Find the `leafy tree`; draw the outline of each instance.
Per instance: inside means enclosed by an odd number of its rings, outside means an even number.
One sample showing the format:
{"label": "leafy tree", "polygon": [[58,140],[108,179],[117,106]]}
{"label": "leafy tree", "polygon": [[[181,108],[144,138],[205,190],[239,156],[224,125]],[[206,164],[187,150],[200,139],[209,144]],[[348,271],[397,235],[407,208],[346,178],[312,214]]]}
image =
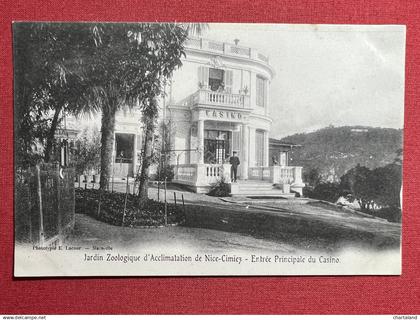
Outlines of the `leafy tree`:
{"label": "leafy tree", "polygon": [[74,154],[72,158],[72,163],[75,167],[78,174],[82,174],[87,173],[92,170],[97,170],[100,166],[100,151],[101,147],[100,142],[100,138],[101,138],[99,130],[96,128],[90,130],[86,128],[77,138],[75,142],[76,147]]}
{"label": "leafy tree", "polygon": [[171,159],[174,153],[171,149],[172,149],[172,143],[171,139],[174,133],[173,133],[171,121],[167,122],[167,123],[163,120],[160,124],[159,128],[158,143],[155,148],[161,151],[158,158],[157,177],[160,180],[164,180],[171,181],[174,176],[173,167],[171,164]]}
{"label": "leafy tree", "polygon": [[65,62],[74,57],[74,52],[80,43],[76,33],[68,34],[61,24],[27,23],[15,23],[13,27],[14,44],[15,110],[15,131],[16,135],[15,144],[16,165],[21,166],[29,166],[41,160],[48,162],[51,154],[55,132],[64,113],[70,113],[77,114],[84,111],[80,109],[75,100],[79,99],[79,90],[76,79],[65,71]]}
{"label": "leafy tree", "polygon": [[368,168],[358,164],[356,167],[350,170],[343,176],[341,178],[340,186],[343,191],[347,193],[351,193],[353,197],[357,200],[360,206],[364,211],[368,211],[372,209],[374,204],[374,196],[376,191],[375,180],[373,177],[372,171]]}
{"label": "leafy tree", "polygon": [[310,168],[309,171],[305,171],[304,176],[304,181],[310,186],[314,187],[318,185],[322,180],[322,177],[318,168]]}
{"label": "leafy tree", "polygon": [[[151,145],[158,109],[157,99],[163,91],[163,83],[181,63],[181,58],[184,53],[183,44],[187,37],[188,31],[186,27],[180,24],[154,23],[135,24],[131,23],[115,24],[97,23],[93,24],[85,24],[85,28],[77,31],[82,40],[75,58],[68,61],[67,72],[76,75],[80,80],[81,85],[80,98],[78,103],[102,112],[101,127],[101,176],[100,185],[101,189],[107,189],[111,174],[116,112],[123,107],[140,107],[143,113],[146,141],[143,152],[142,171],[140,175],[140,188],[144,187],[148,170]],[[71,32],[73,25],[68,25],[67,29]]]}
{"label": "leafy tree", "polygon": [[373,201],[377,204],[384,207],[400,208],[400,193],[402,181],[402,166],[394,163],[386,166],[377,168],[372,171],[372,182],[375,187],[375,191],[373,194]]}
{"label": "leafy tree", "polygon": [[[155,67],[158,63],[164,63],[168,60],[175,59],[177,63],[171,65],[167,72],[160,76],[160,80],[154,90],[152,90],[141,100],[143,103],[143,121],[145,125],[145,140],[142,154],[143,154],[140,174],[138,175],[137,179],[139,182],[139,197],[143,202],[147,199],[148,195],[149,168],[152,161],[155,157],[152,150],[154,133],[156,128],[158,115],[158,97],[163,93],[162,90],[165,84],[172,73],[177,67],[181,66],[180,55],[185,53],[183,45],[189,34],[199,34],[208,26],[204,24],[198,24],[190,23],[188,24],[183,24],[175,25],[180,35],[176,36],[172,33],[171,34],[165,33],[161,38],[163,40],[163,46],[165,47],[164,43],[167,42],[171,43],[178,48],[177,50],[169,51],[166,57],[161,57],[158,59],[164,59],[152,63],[151,67]],[[160,27],[164,29],[171,25],[163,24]],[[157,31],[159,34],[159,28]]]}

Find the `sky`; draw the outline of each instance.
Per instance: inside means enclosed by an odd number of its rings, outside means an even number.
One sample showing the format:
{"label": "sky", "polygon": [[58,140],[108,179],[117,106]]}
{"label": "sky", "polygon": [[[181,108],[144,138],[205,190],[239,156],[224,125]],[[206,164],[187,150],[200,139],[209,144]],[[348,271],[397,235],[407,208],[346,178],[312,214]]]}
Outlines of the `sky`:
{"label": "sky", "polygon": [[276,73],[270,88],[270,113],[273,121],[271,137],[280,138],[291,134],[313,131],[331,125],[335,126],[356,125],[396,128],[403,128],[404,92],[405,28],[401,26],[361,26],[327,25],[235,24],[209,24],[209,30],[201,35],[206,38],[233,43],[236,38],[240,40],[239,45],[254,47],[269,56],[270,62]]}

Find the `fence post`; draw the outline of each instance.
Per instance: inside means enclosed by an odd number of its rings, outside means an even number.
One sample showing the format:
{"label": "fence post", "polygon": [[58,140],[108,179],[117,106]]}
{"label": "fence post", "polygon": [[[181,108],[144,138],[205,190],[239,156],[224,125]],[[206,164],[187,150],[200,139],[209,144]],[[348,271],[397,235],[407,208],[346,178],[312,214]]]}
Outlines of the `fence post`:
{"label": "fence post", "polygon": [[184,197],[182,193],[181,195],[182,199],[182,203],[183,209],[184,217],[186,217],[185,208]]}
{"label": "fence post", "polygon": [[37,192],[38,197],[39,213],[39,242],[41,246],[44,244],[44,235],[43,216],[42,198],[41,179],[40,168],[38,164],[36,167]]}
{"label": "fence post", "polygon": [[128,195],[129,189],[129,176],[127,173],[127,177],[126,190],[124,204],[123,214],[122,221],[122,226],[124,226],[125,218],[126,208]]}
{"label": "fence post", "polygon": [[58,214],[57,219],[58,229],[58,233],[61,237],[62,233],[62,213],[60,203],[61,199],[59,198],[61,197],[60,192],[60,166],[58,163],[57,167],[56,178],[56,188],[57,212]]}
{"label": "fence post", "polygon": [[165,224],[166,227],[167,223],[167,178],[165,176],[164,184],[165,182],[164,186],[165,188],[164,199],[164,212]]}

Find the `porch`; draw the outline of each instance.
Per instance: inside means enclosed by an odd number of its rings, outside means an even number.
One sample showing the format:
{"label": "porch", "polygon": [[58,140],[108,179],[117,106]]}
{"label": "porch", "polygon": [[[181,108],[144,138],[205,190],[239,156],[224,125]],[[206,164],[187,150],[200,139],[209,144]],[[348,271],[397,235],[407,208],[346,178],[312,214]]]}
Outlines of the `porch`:
{"label": "porch", "polygon": [[302,190],[304,186],[302,179],[302,167],[288,166],[284,166],[248,167],[248,180],[240,180],[236,183],[232,183],[230,178],[231,168],[231,164],[182,164],[174,166],[174,175],[173,182],[189,186],[197,193],[207,193],[213,185],[222,179],[231,186],[231,195],[262,196],[289,195],[295,193],[302,195]]}

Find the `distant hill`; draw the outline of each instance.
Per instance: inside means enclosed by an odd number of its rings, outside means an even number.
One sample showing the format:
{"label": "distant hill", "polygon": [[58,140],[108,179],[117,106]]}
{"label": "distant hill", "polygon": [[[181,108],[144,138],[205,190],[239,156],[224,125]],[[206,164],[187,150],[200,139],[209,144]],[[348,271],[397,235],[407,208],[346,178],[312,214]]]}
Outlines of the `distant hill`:
{"label": "distant hill", "polygon": [[356,126],[334,127],[330,126],[310,133],[305,133],[290,135],[280,140],[284,142],[302,145],[302,147],[293,149],[291,153],[291,165],[298,165],[304,167],[304,172],[308,173],[312,168],[317,168],[322,176],[323,180],[330,181],[338,181],[341,176],[348,170],[354,167],[358,164],[371,168],[380,167],[393,162],[397,155],[397,150],[402,149],[403,129],[380,128]]}

